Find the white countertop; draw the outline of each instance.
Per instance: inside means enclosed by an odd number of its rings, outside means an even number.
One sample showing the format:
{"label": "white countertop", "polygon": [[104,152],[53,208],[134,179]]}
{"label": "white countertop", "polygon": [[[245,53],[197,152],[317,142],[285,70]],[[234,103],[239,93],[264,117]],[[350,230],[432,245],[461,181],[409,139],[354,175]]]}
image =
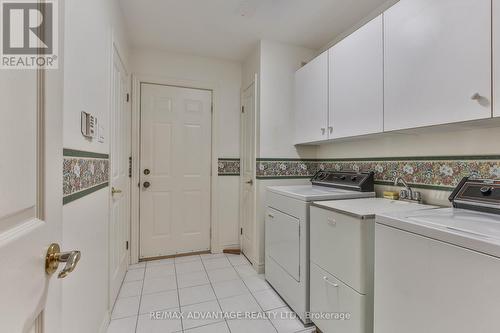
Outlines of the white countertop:
{"label": "white countertop", "polygon": [[396,200],[392,200],[381,198],[361,198],[359,199],[354,199],[327,201],[313,202],[313,205],[318,207],[335,211],[355,216],[359,218],[376,218],[374,216],[382,213],[393,212],[411,211],[427,209],[434,209],[439,207]]}

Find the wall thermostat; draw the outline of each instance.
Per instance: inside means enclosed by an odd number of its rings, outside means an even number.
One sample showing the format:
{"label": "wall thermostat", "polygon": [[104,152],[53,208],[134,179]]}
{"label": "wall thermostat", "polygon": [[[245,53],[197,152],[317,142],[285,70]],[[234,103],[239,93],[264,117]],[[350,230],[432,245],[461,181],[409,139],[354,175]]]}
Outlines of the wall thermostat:
{"label": "wall thermostat", "polygon": [[81,114],[81,129],[82,135],[88,138],[94,138],[96,134],[96,129],[97,123],[96,125],[97,120],[94,116],[89,113],[82,111]]}

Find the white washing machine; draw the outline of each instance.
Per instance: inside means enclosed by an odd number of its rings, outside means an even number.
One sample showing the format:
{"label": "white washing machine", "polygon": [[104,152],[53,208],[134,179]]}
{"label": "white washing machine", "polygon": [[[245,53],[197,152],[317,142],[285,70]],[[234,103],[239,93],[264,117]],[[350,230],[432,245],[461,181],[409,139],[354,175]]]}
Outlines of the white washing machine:
{"label": "white washing machine", "polygon": [[419,212],[382,214],[376,218],[375,243],[375,292],[374,333],[404,332],[409,333],[441,333],[445,332],[462,333],[478,332],[485,333],[498,333],[500,325],[500,180],[477,180],[464,178],[450,197],[454,207]]}
{"label": "white washing machine", "polygon": [[307,317],[310,307],[309,295],[310,291],[309,278],[310,274],[309,269],[310,252],[309,237],[309,215],[310,205],[313,201],[349,199],[374,197],[374,176],[372,172],[361,173],[351,172],[320,171],[311,178],[311,185],[268,187],[267,198],[267,207],[265,223],[265,273],[266,279],[305,324],[311,322]]}

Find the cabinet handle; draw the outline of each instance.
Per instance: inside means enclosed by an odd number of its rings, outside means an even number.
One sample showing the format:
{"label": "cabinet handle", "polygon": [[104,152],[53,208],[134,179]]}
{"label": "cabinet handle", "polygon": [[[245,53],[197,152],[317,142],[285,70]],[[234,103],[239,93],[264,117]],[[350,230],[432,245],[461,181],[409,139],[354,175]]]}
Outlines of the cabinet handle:
{"label": "cabinet handle", "polygon": [[475,93],[471,98],[473,100],[477,100],[477,101],[481,99],[482,97],[479,93]]}
{"label": "cabinet handle", "polygon": [[326,131],[326,128],[321,128],[322,134],[324,135]]}
{"label": "cabinet handle", "polygon": [[323,279],[325,282],[334,287],[337,288],[339,287],[339,285],[330,281],[327,276],[324,276]]}
{"label": "cabinet handle", "polygon": [[328,128],[330,133],[334,132],[333,131],[333,126],[329,126]]}
{"label": "cabinet handle", "polygon": [[269,213],[268,216],[269,218],[273,219],[274,217],[275,216]]}

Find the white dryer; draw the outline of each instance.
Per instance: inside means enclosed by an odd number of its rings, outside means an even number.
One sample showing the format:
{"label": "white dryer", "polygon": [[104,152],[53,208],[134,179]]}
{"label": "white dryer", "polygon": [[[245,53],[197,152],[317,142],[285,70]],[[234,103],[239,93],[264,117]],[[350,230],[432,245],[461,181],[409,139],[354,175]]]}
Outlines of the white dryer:
{"label": "white dryer", "polygon": [[266,279],[305,324],[311,322],[307,317],[310,307],[309,295],[310,291],[309,278],[309,263],[310,257],[309,232],[310,228],[309,219],[310,204],[314,201],[351,199],[360,198],[374,197],[374,177],[373,172],[350,172],[320,171],[311,178],[311,185],[268,187],[267,198],[267,207],[265,223],[265,273]]}

